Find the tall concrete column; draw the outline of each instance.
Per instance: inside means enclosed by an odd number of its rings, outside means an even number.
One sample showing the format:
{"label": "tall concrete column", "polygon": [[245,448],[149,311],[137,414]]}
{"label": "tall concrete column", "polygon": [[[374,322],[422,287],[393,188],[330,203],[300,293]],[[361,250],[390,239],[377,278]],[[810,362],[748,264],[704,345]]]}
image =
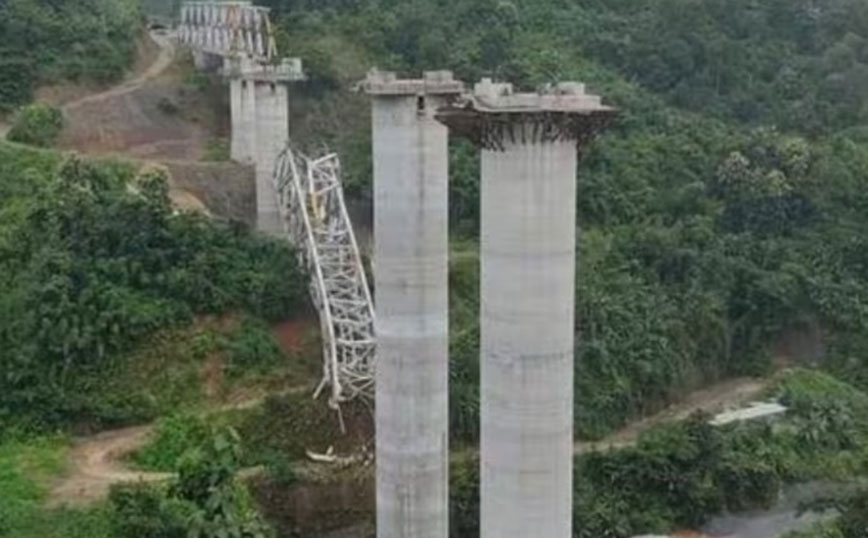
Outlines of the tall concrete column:
{"label": "tall concrete column", "polygon": [[482,81],[468,101],[439,115],[456,133],[468,136],[482,147],[481,166],[481,538],[572,538],[574,313],[577,143],[593,133],[611,110],[601,105],[599,98],[585,94],[581,84],[565,84],[541,94],[513,94],[511,86]]}
{"label": "tall concrete column", "polygon": [[435,111],[463,89],[449,72],[429,72],[420,80],[397,80],[393,73],[372,72],[362,86],[373,97],[374,221],[374,263],[377,322],[376,418],[377,538],[448,538],[448,130],[434,119]]}
{"label": "tall concrete column", "polygon": [[257,230],[276,235],[282,233],[283,229],[277,204],[277,194],[272,183],[272,176],[276,160],[289,141],[289,107],[288,84],[279,82],[262,81],[253,83],[256,105],[255,128],[255,155],[257,206]]}

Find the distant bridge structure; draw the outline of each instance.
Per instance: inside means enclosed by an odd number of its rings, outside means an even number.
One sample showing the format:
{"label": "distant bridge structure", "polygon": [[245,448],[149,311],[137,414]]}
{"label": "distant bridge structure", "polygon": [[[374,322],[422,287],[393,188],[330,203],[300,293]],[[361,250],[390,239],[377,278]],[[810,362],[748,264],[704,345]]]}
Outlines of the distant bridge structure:
{"label": "distant bridge structure", "polygon": [[192,1],[181,4],[177,33],[180,44],[191,49],[198,68],[217,70],[229,81],[231,117],[231,136],[230,151],[232,159],[238,162],[254,165],[256,173],[257,227],[260,231],[277,235],[284,234],[276,202],[277,196],[272,181],[274,163],[289,141],[289,87],[292,82],[305,80],[300,60],[296,58],[279,58],[269,17],[269,9],[254,5],[250,2]]}
{"label": "distant bridge structure", "polygon": [[257,62],[269,62],[277,57],[277,50],[269,17],[269,8],[253,5],[249,2],[186,2],[181,6],[178,30],[178,38],[181,43],[195,50],[227,58],[250,58]]}

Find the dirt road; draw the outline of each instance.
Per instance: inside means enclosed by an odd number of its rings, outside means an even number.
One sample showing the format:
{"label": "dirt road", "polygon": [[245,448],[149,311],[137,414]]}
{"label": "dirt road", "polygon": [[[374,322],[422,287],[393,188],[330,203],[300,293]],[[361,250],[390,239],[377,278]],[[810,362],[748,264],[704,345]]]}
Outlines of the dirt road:
{"label": "dirt road", "polygon": [[[153,429],[152,425],[103,433],[96,436],[75,441],[70,453],[68,474],[52,488],[48,501],[49,506],[86,504],[104,498],[112,484],[118,483],[144,481],[148,482],[166,480],[172,474],[140,472],[129,469],[123,458],[145,445]],[[577,443],[576,448],[577,454],[595,449],[622,448],[635,443],[641,433],[654,425],[664,422],[683,419],[700,409],[713,412],[743,404],[759,396],[770,382],[746,377],[720,383],[692,393],[683,401],[655,415],[636,422],[598,443]],[[262,397],[230,405],[230,409],[248,409],[260,404]],[[288,392],[309,391],[311,387],[298,387]]]}
{"label": "dirt road", "polygon": [[171,66],[175,56],[175,47],[173,34],[168,32],[151,32],[150,37],[159,47],[159,54],[156,60],[141,73],[137,76],[105,91],[87,96],[67,103],[62,106],[64,113],[68,114],[73,110],[84,105],[97,103],[128,94],[140,88],[146,83],[160,76]]}
{"label": "dirt road", "polygon": [[172,475],[161,473],[149,473],[132,471],[122,461],[123,457],[144,445],[152,429],[151,425],[107,432],[74,442],[69,458],[70,474],[52,488],[47,501],[47,506],[54,507],[65,505],[84,505],[105,497],[111,485],[118,483],[165,480]]}
{"label": "dirt road", "polygon": [[615,449],[630,446],[636,443],[641,433],[658,424],[682,420],[699,411],[705,411],[713,414],[731,408],[740,407],[758,398],[774,379],[737,378],[715,384],[688,394],[683,400],[656,414],[631,423],[617,432],[598,442],[580,442],[576,444],[576,453],[579,454],[595,450]]}

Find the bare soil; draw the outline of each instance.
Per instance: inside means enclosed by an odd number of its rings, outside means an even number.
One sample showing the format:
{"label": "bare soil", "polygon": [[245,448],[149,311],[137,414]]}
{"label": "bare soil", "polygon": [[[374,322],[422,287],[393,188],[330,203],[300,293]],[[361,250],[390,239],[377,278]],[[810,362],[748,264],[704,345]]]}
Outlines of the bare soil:
{"label": "bare soil", "polygon": [[69,474],[53,486],[46,503],[50,508],[65,505],[84,505],[105,498],[112,484],[134,482],[153,482],[167,479],[170,475],[162,473],[149,473],[132,471],[122,463],[123,457],[144,445],[152,429],[151,425],[107,432],[91,437],[75,441],[69,456]]}
{"label": "bare soil", "polygon": [[59,137],[58,147],[93,154],[121,153],[127,156],[143,158],[200,159],[204,153],[204,147],[209,134],[202,127],[191,123],[183,116],[177,95],[179,84],[173,77],[164,76],[172,65],[176,52],[171,35],[152,33],[151,37],[160,49],[158,57],[137,76],[105,91],[85,96],[64,104],[62,108],[68,124]]}

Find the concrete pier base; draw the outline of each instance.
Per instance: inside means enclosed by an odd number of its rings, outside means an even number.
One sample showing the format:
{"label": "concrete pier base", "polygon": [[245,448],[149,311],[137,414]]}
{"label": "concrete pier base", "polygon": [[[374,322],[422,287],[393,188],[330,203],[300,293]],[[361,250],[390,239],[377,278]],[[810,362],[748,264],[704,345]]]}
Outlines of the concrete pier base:
{"label": "concrete pier base", "polygon": [[434,119],[434,113],[450,95],[457,95],[462,87],[447,73],[426,73],[425,80],[398,80],[390,73],[372,73],[363,86],[373,99],[374,209],[374,256],[377,321],[376,420],[377,538],[448,538],[448,130]]}
{"label": "concrete pier base", "polygon": [[573,382],[575,243],[575,179],[577,156],[574,140],[554,143],[507,143],[502,151],[482,151],[481,266],[481,533],[482,538],[570,538],[572,534]]}

